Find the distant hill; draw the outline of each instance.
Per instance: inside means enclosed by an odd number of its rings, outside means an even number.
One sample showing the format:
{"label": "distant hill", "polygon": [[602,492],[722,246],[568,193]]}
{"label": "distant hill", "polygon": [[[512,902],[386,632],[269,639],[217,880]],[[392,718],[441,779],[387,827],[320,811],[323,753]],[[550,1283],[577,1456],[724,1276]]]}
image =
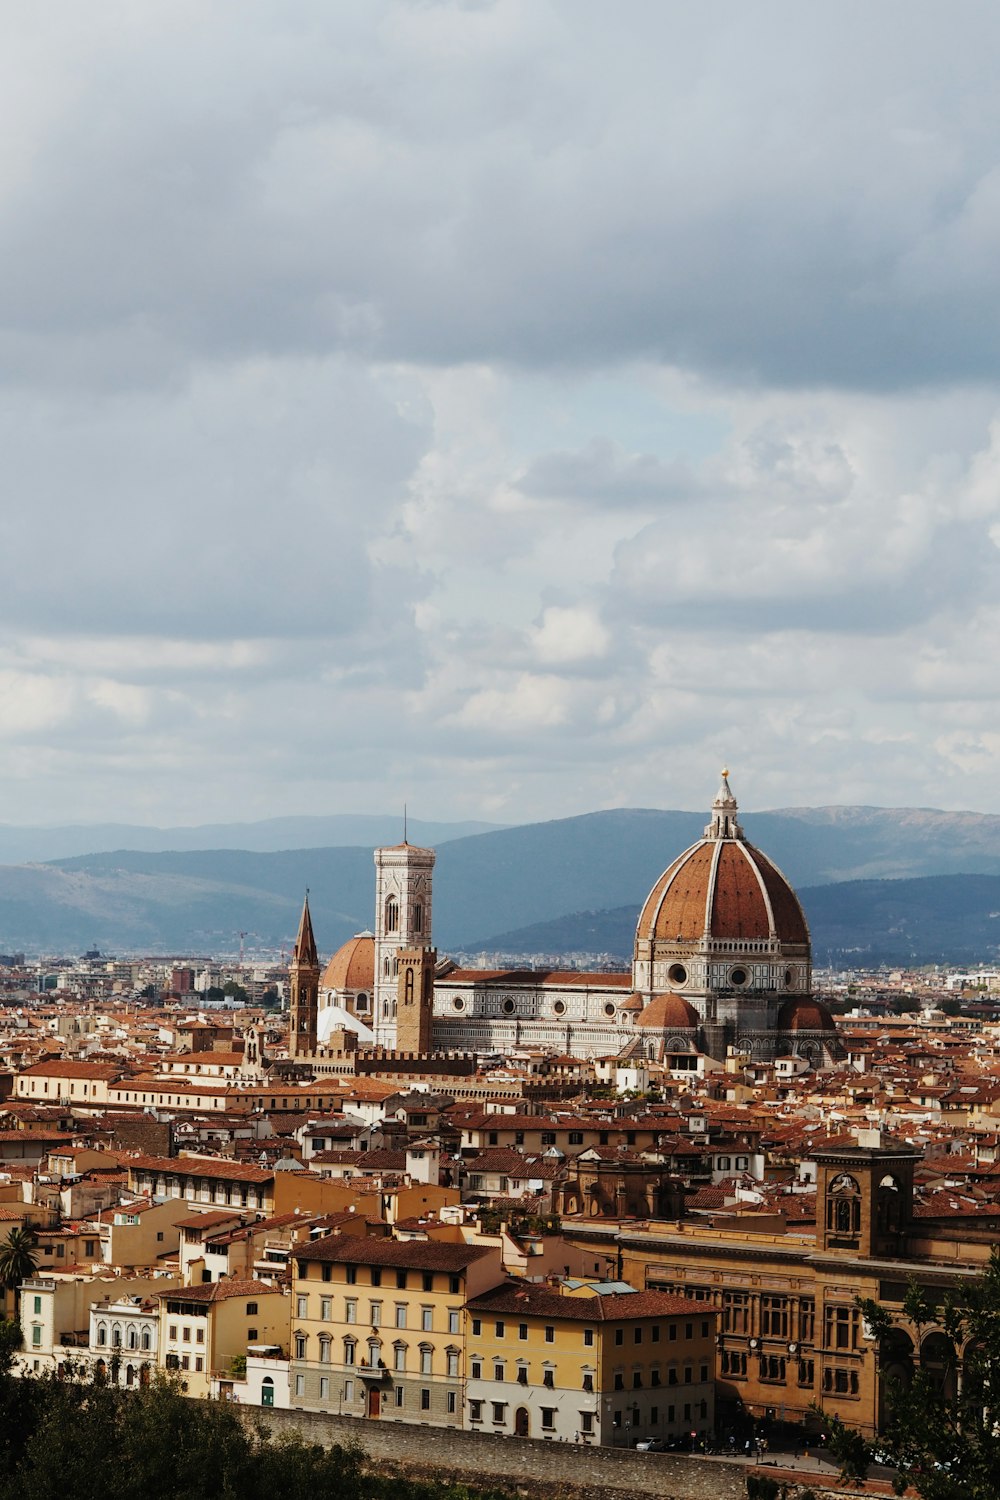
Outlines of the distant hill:
{"label": "distant hill", "polygon": [[[305,886],[309,886],[318,942],[327,954],[354,932],[373,924],[374,838],[358,845],[297,847],[280,850],[232,848],[91,851],[45,864],[0,865],[0,949],[72,953],[94,945],[106,951],[234,952],[245,930],[248,948],[275,948],[293,938]],[[658,874],[676,854],[703,833],[705,813],[635,809],[610,811],[439,840],[434,897],[434,936],[440,950],[467,949],[487,934],[490,946],[534,924],[573,921],[583,912],[597,929],[618,909],[629,912],[629,927]],[[971,875],[1000,876],[1000,817],[915,810],[824,808],[746,815],[747,835],[781,866],[798,889],[868,878]],[[242,837],[256,827],[260,840],[289,835],[291,822],[305,834],[316,826],[312,820],[275,820],[273,824],[242,825]],[[827,941],[819,898],[811,894],[818,947]],[[434,843],[433,825],[410,824],[411,840]],[[587,940],[571,947],[618,951],[611,942]],[[851,935],[833,921],[834,943],[850,945]],[[380,836],[397,841],[399,822]],[[933,910],[918,919],[934,925]]]}
{"label": "distant hill", "polygon": [[[799,894],[809,922],[815,963],[826,966],[922,965],[932,963],[968,964],[993,960],[1000,950],[1000,876],[950,875],[906,880],[855,881],[800,889]],[[586,911],[464,944],[465,952],[568,955],[580,952],[606,953],[625,960],[631,957],[638,910],[632,905],[601,911]]]}
{"label": "distant hill", "polygon": [[[23,826],[0,824],[0,865],[51,861],[123,849],[148,852],[232,849],[267,852],[316,847],[375,846],[398,842],[403,836],[403,816],[401,812],[390,814],[345,814],[325,816],[288,816],[252,822],[171,827],[107,823],[91,825]],[[407,825],[410,841],[436,847],[450,840],[496,830],[503,825],[474,821],[458,822],[424,821],[410,818]]]}

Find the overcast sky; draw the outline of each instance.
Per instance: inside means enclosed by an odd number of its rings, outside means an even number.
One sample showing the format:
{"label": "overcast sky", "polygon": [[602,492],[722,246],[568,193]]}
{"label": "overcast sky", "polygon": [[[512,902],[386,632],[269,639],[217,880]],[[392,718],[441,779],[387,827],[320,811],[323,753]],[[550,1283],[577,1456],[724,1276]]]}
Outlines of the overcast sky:
{"label": "overcast sky", "polygon": [[0,14],[0,687],[0,822],[124,819],[168,823],[409,807],[423,817],[525,821],[614,806],[706,807],[725,761],[744,808],[865,802],[1000,811],[1000,89],[1000,8],[994,3],[604,0],[74,0],[10,0]]}

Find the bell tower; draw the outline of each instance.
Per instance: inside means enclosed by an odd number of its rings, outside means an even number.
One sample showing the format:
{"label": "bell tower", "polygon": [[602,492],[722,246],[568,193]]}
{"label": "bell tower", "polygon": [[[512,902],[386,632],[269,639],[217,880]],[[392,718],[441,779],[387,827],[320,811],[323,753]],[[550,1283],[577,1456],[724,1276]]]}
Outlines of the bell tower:
{"label": "bell tower", "polygon": [[812,1155],[817,1167],[817,1200],[816,1231],[817,1247],[825,1251],[844,1253],[854,1258],[895,1257],[905,1253],[907,1235],[912,1219],[914,1169],[922,1154],[906,1147],[882,1146],[880,1131],[860,1131],[858,1145],[816,1150]]}
{"label": "bell tower", "polygon": [[397,1047],[397,1017],[400,989],[402,950],[432,950],[432,878],[436,856],[434,850],[412,846],[406,840],[400,845],[375,849],[374,856],[376,875],[374,1010],[371,1023],[378,1045],[389,1048]]}
{"label": "bell tower", "polygon": [[402,948],[397,955],[399,965],[396,1026],[396,1050],[424,1055],[431,1051],[434,978],[437,954],[435,949],[423,947]]}
{"label": "bell tower", "polygon": [[307,891],[289,969],[290,993],[290,1015],[288,1047],[289,1058],[302,1058],[314,1056],[317,1046],[318,1006],[319,983],[321,971],[312,925]]}

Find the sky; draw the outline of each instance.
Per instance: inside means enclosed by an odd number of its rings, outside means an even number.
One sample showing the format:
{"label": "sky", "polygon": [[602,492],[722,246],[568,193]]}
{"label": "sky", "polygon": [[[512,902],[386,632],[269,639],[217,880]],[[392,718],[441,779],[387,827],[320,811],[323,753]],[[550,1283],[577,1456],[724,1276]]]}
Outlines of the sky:
{"label": "sky", "polygon": [[725,763],[744,809],[842,803],[1000,810],[1000,89],[1000,8],[990,2],[730,0],[156,0],[10,0],[0,18],[0,823],[126,820],[164,824],[395,809],[405,800],[417,816],[518,822],[621,806],[707,807]]}

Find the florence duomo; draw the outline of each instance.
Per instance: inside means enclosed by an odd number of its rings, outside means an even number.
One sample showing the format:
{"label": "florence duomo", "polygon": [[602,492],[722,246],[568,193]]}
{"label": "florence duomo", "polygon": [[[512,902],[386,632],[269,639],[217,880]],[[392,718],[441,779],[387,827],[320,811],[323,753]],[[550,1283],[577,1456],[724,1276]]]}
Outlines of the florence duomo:
{"label": "florence duomo", "polygon": [[298,1057],[319,1056],[330,1034],[351,1034],[358,1044],[410,1053],[455,1052],[508,1055],[524,1048],[583,1058],[610,1054],[686,1066],[700,1053],[719,1062],[735,1052],[763,1062],[788,1053],[819,1067],[842,1054],[832,1016],[813,994],[810,936],[801,905],[787,880],[768,858],[746,839],[725,769],[703,837],[672,860],[654,885],[637,918],[631,973],[462,970],[433,947],[432,910],[434,851],[404,843],[375,851],[374,932],[361,932],[341,947],[320,975],[307,903],[293,961],[306,953],[309,978],[293,984],[291,1028]]}

